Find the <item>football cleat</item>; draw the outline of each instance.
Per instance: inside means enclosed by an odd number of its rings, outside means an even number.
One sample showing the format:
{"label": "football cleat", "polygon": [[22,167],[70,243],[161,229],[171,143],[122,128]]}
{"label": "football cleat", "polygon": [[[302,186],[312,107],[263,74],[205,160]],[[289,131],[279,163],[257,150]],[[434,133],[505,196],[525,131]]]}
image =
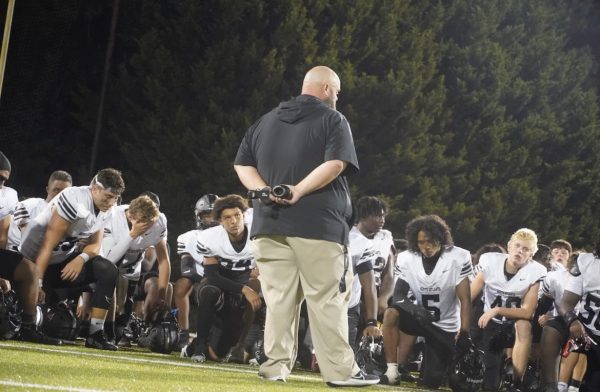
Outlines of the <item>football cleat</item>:
{"label": "football cleat", "polygon": [[61,339],[50,337],[46,335],[42,332],[37,330],[34,326],[23,325],[19,333],[19,339],[24,341],[43,344],[54,345],[62,345],[63,343]]}
{"label": "football cleat", "polygon": [[94,333],[90,335],[86,338],[85,347],[99,349],[103,350],[116,351],[118,350],[117,346],[109,341],[106,336],[103,330],[99,330]]}

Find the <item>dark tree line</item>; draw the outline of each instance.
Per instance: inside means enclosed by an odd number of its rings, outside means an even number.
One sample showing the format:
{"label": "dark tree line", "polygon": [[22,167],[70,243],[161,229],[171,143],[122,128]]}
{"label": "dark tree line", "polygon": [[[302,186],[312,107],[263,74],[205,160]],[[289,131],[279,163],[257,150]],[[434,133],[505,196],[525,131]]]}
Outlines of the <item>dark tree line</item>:
{"label": "dark tree line", "polygon": [[[472,250],[488,241],[505,242],[512,231],[525,225],[537,231],[544,243],[563,236],[579,246],[590,246],[600,234],[600,129],[599,125],[600,5],[597,1],[487,0],[418,1],[332,0],[131,1],[121,3],[97,167],[112,166],[123,168],[128,187],[126,199],[148,188],[159,194],[170,222],[171,240],[192,226],[192,205],[202,193],[244,193],[230,166],[246,127],[281,101],[299,93],[304,72],[315,64],[328,64],[340,74],[343,88],[337,108],[347,116],[353,129],[362,173],[351,179],[354,196],[379,195],[392,206],[387,226],[400,238],[407,221],[418,214],[437,213],[449,221],[457,243]],[[84,182],[99,96],[99,87],[111,11],[109,2],[72,2],[48,2],[62,18],[46,24],[62,32],[63,41],[41,41],[54,50],[62,69],[48,68],[44,79],[29,67],[30,79],[9,83],[9,98],[3,93],[0,123],[4,129],[1,149],[14,152],[16,165],[25,174],[54,169],[58,162],[79,175],[79,183]],[[37,93],[45,101],[32,107],[33,115],[20,122],[11,110],[11,96],[25,101]],[[19,59],[27,39],[17,33],[9,57]],[[31,193],[34,181],[17,179]],[[39,64],[48,64],[50,54],[36,47],[46,57]],[[16,31],[25,30],[17,19]],[[44,13],[30,5],[29,12]]]}

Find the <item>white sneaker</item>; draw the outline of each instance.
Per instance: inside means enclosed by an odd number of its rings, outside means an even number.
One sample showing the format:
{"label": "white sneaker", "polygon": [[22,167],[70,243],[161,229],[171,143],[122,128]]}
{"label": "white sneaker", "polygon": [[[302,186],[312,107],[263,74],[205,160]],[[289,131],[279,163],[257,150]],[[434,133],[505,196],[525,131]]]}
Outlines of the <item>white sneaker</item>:
{"label": "white sneaker", "polygon": [[280,375],[275,376],[271,377],[267,377],[259,373],[259,377],[260,377],[265,380],[269,381],[273,381],[286,382],[286,378],[284,376]]}
{"label": "white sneaker", "polygon": [[380,380],[379,376],[371,375],[366,373],[362,370],[361,370],[350,378],[346,380],[338,381],[332,381],[325,383],[329,386],[334,387],[343,387],[347,386],[352,387],[360,387],[378,384]]}
{"label": "white sneaker", "polygon": [[193,356],[192,354],[191,360],[194,362],[202,363],[206,361],[206,357],[205,354],[194,354]]}

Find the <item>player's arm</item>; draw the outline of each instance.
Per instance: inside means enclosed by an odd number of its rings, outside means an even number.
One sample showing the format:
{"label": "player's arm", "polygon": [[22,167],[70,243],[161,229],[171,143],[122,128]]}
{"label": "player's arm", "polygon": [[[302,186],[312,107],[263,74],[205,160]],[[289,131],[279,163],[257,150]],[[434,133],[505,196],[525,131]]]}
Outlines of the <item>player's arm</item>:
{"label": "player's arm", "polygon": [[84,247],[82,252],[65,266],[61,272],[61,278],[64,280],[74,281],[78,277],[82,270],[85,263],[91,259],[99,255],[101,247],[103,234],[103,230],[99,230],[89,237],[87,245]]}
{"label": "player's arm", "polygon": [[243,185],[249,190],[261,189],[267,186],[266,182],[261,176],[258,171],[256,167],[252,166],[234,165],[234,169]]}
{"label": "player's arm", "polygon": [[163,239],[155,245],[156,252],[157,256],[158,266],[158,277],[159,295],[159,299],[164,300],[166,299],[166,292],[170,277],[171,273],[171,269],[167,246],[166,239]]}
{"label": "player's arm", "polygon": [[377,326],[377,298],[373,268],[370,261],[367,261],[360,264],[356,267],[359,280],[362,288],[362,292],[364,297],[366,326],[363,332],[363,335],[368,336],[380,336],[381,332]]}
{"label": "player's arm", "polygon": [[575,308],[581,299],[581,295],[575,293],[565,289],[562,296],[559,308],[559,313],[562,317],[565,323],[569,328],[570,336],[576,339],[580,339],[584,337],[586,333],[583,324],[578,319],[574,311]]}
{"label": "player's arm", "polygon": [[394,282],[393,275],[393,266],[395,261],[394,254],[390,251],[387,262],[382,272],[381,277],[381,284],[378,301],[377,313],[383,315],[387,307],[388,301],[393,293],[393,286]]}
{"label": "player's arm", "polygon": [[531,320],[535,312],[537,305],[537,298],[539,290],[539,282],[537,282],[530,286],[522,301],[521,307],[517,308],[497,307],[492,309],[497,309],[497,315],[504,317],[508,319],[520,319]]}
{"label": "player's arm", "polygon": [[485,277],[483,271],[479,271],[476,276],[471,283],[470,288],[470,292],[471,304],[478,297],[482,290],[485,282]]}
{"label": "player's arm", "polygon": [[471,313],[472,305],[470,289],[470,285],[468,277],[466,277],[456,286],[455,291],[457,296],[460,302],[460,309],[461,329],[460,327],[461,334],[464,333],[469,334],[470,329]]}
{"label": "player's arm", "polygon": [[8,233],[10,225],[12,221],[12,215],[7,215],[7,216],[0,220],[0,249],[5,249],[8,241]]}
{"label": "player's arm", "polygon": [[259,295],[250,287],[234,281],[225,277],[220,274],[218,261],[216,257],[209,257],[205,256],[203,261],[204,271],[209,284],[216,286],[226,291],[243,294],[250,304],[253,310],[259,309],[261,305],[261,301]]}

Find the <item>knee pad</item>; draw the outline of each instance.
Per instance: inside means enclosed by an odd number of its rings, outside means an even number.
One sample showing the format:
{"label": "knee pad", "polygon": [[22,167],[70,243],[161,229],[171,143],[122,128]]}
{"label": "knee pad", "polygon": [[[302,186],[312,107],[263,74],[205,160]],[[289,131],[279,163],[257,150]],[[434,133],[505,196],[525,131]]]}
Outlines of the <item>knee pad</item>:
{"label": "knee pad", "polygon": [[200,306],[212,306],[219,311],[223,306],[224,302],[224,298],[223,291],[217,287],[209,285],[206,285],[198,289],[197,297],[197,301]]}

